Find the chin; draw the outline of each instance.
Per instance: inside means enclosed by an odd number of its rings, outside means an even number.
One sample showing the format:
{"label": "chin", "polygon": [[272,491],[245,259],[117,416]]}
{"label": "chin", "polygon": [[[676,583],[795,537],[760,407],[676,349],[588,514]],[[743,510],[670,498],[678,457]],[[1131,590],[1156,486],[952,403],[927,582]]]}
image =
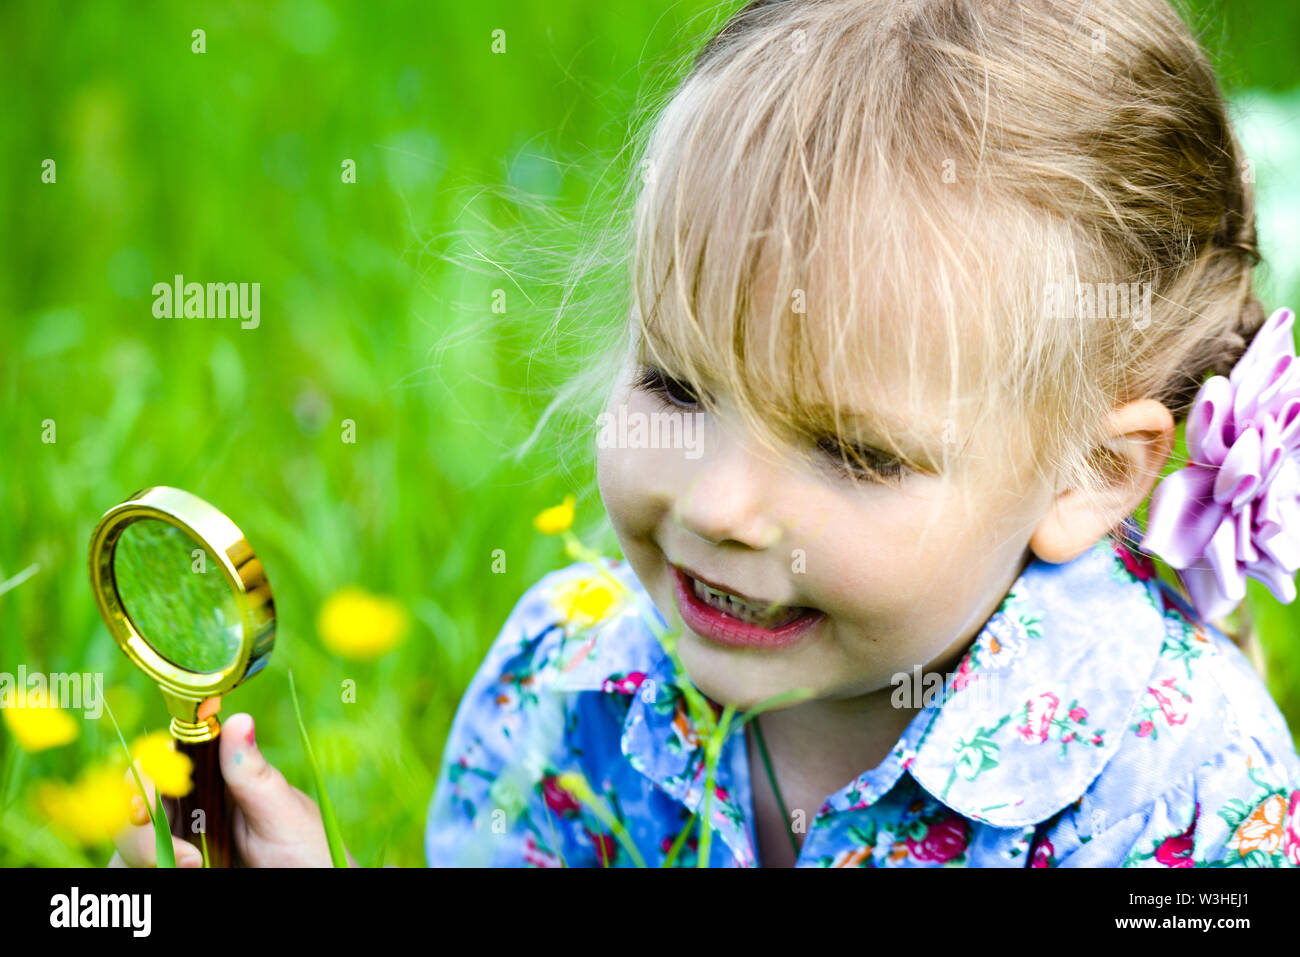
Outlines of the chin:
{"label": "chin", "polygon": [[[738,668],[725,662],[701,662],[690,644],[704,641],[692,633],[679,643],[679,656],[693,685],[714,702],[722,706],[731,705],[738,714],[751,709],[766,699],[794,689],[788,683],[782,680],[779,671],[770,676],[771,681],[756,680],[754,675],[745,673],[751,669]],[[775,709],[793,706],[793,702]]]}

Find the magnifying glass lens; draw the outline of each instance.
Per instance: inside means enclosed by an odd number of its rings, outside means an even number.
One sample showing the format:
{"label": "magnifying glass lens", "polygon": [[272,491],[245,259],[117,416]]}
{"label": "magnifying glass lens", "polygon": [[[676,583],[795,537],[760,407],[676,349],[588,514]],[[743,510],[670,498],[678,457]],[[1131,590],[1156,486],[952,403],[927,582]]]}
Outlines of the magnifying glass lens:
{"label": "magnifying glass lens", "polygon": [[157,519],[143,518],[126,526],[117,542],[112,559],[119,600],[144,640],[160,655],[187,671],[202,673],[218,672],[234,663],[239,653],[242,634],[241,613],[218,561],[205,546],[174,525]]}

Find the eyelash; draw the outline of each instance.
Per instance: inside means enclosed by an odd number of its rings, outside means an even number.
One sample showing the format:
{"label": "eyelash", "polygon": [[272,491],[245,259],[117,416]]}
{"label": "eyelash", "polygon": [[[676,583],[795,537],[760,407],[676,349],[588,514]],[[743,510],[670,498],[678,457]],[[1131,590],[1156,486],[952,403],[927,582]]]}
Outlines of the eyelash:
{"label": "eyelash", "polygon": [[[699,398],[695,391],[684,383],[669,376],[661,370],[650,366],[644,366],[641,371],[635,384],[636,388],[651,394],[665,404],[681,408],[687,408],[699,403]],[[673,389],[677,389],[690,398],[679,398],[672,396]]]}
{"label": "eyelash", "polygon": [[[889,484],[895,484],[903,477],[904,469],[903,464],[898,458],[870,447],[844,443],[831,435],[818,441],[818,448],[830,458],[837,469],[844,474],[867,478]],[[869,465],[860,465],[854,460],[855,456]]]}
{"label": "eyelash", "polygon": [[[871,447],[845,443],[833,436],[827,436],[817,442],[817,448],[826,455],[838,472],[846,476],[866,478],[887,484],[896,484],[903,476],[905,469],[901,460]],[[653,396],[666,407],[689,408],[699,403],[697,392],[687,384],[652,366],[643,366],[633,386]],[[854,461],[854,455],[864,462],[873,463],[863,466]]]}

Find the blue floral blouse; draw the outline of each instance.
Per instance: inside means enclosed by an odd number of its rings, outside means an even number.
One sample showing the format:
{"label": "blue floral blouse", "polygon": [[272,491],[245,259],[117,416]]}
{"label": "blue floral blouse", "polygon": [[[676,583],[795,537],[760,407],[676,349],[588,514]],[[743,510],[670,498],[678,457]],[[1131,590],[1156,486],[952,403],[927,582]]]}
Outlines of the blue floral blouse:
{"label": "blue floral blouse", "polygon": [[[1144,556],[1108,535],[1080,557],[1056,566],[1033,557],[941,690],[918,712],[887,757],[828,797],[806,829],[797,867],[883,866],[1078,867],[1300,866],[1300,759],[1284,719],[1251,665],[1229,638],[1203,622]],[[427,822],[426,853],[430,866],[660,866],[703,801],[706,756],[667,655],[643,616],[658,613],[626,563],[605,559],[607,569],[640,600],[619,599],[586,562],[552,572],[528,590],[510,615],[459,705],[446,746]],[[709,866],[758,866],[751,775],[743,731],[727,737],[716,768]],[[673,865],[695,867],[700,843],[697,818]],[[600,805],[577,798],[564,772],[580,772]]]}

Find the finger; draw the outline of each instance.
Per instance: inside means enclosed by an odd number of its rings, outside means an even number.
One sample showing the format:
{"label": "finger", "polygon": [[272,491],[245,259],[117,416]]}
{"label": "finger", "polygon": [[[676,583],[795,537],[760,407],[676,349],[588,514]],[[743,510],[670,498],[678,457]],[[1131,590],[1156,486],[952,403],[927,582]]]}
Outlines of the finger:
{"label": "finger", "polygon": [[151,819],[144,799],[140,795],[136,794],[131,796],[130,820],[133,825],[138,826],[143,826],[149,824]]}
{"label": "finger", "polygon": [[201,868],[203,864],[202,852],[192,844],[177,838],[173,837],[173,848],[177,867],[186,868]]}
{"label": "finger", "polygon": [[129,767],[125,773],[125,781],[131,792],[130,811],[130,819],[131,823],[138,826],[148,824],[151,820],[150,813],[154,806],[154,786],[152,781],[136,764],[136,771],[144,787],[147,798],[141,798],[135,775]]}
{"label": "finger", "polygon": [[220,761],[224,779],[233,799],[243,811],[249,829],[261,835],[267,835],[295,823],[300,811],[296,793],[280,771],[266,761],[255,741],[255,727],[251,715],[239,713],[224,721],[220,741]]}
{"label": "finger", "polygon": [[115,845],[125,867],[138,868],[154,867],[156,861],[153,828],[145,827],[127,826],[115,837]]}

